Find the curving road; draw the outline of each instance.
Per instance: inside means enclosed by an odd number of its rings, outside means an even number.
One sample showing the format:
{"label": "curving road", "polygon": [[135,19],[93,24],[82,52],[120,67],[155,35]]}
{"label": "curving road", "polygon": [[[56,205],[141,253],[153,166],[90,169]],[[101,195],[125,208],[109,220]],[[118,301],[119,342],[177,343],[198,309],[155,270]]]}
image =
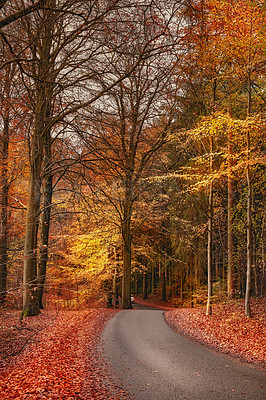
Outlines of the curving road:
{"label": "curving road", "polygon": [[264,373],[252,367],[240,363],[226,356],[221,355],[209,350],[186,339],[176,333],[165,323],[162,310],[135,305],[135,310],[122,311],[109,321],[103,334],[103,355],[111,365],[116,381],[124,389],[129,392],[134,400],[266,400],[265,382],[266,382]]}

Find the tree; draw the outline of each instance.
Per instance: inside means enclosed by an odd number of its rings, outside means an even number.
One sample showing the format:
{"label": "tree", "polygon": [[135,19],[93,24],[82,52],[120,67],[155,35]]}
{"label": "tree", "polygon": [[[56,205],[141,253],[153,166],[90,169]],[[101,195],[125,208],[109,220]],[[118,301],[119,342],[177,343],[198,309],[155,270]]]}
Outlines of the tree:
{"label": "tree", "polygon": [[[210,89],[207,93],[207,85],[214,87],[217,82],[217,94],[216,105],[221,109],[226,107],[225,100],[230,102],[230,115],[245,118],[245,109],[241,103],[243,88],[247,89],[250,105],[253,100],[259,111],[259,104],[265,102],[262,94],[262,88],[260,83],[260,77],[263,72],[263,48],[265,44],[263,37],[263,24],[265,24],[265,14],[262,1],[246,1],[236,2],[211,0],[202,2],[190,2],[187,13],[189,19],[188,28],[188,44],[189,50],[188,57],[194,66],[197,59],[196,75],[192,71],[191,78],[192,85],[195,94],[203,100],[202,113],[210,112],[211,100]],[[233,249],[232,210],[232,171],[229,171],[228,182],[228,272],[228,295],[232,297],[233,289],[232,255]],[[247,290],[250,291],[251,257],[251,217],[250,213],[251,205],[251,190],[250,161],[248,161],[247,174],[248,190],[247,221],[247,251],[248,269]],[[228,168],[232,170],[232,149],[231,144],[232,138],[230,135],[228,147]],[[183,67],[183,71],[187,72],[189,68],[188,64]],[[247,147],[249,148],[249,140],[247,136]],[[232,135],[229,128],[228,133]]]}
{"label": "tree", "polygon": [[[12,209],[14,201],[10,198],[14,193],[14,188],[17,180],[23,173],[23,168],[18,172],[24,162],[22,154],[19,162],[14,153],[14,143],[22,140],[25,135],[25,129],[22,128],[22,118],[26,122],[25,113],[25,108],[22,104],[21,98],[23,97],[22,92],[18,96],[18,92],[21,88],[16,64],[8,64],[0,70],[0,75],[3,85],[1,89],[1,101],[0,124],[1,128],[0,143],[0,208],[0,226],[1,226],[0,241],[0,303],[4,304],[6,298],[7,290],[8,260],[8,242],[10,238],[11,230]],[[2,42],[1,53],[1,60],[9,56],[9,49],[6,49]],[[16,163],[11,161],[15,159]]]}
{"label": "tree", "polygon": [[[145,174],[155,152],[164,144],[168,127],[171,121],[172,115],[170,114],[163,120],[160,114],[168,112],[163,106],[163,95],[169,88],[170,75],[160,70],[152,75],[152,59],[141,64],[133,74],[108,96],[112,101],[112,114],[105,112],[101,109],[102,120],[98,127],[92,140],[86,143],[89,153],[93,154],[93,158],[100,162],[94,162],[93,172],[99,174],[106,183],[99,189],[114,207],[119,216],[123,247],[123,271],[122,308],[130,308],[130,299],[132,227],[133,206],[139,195],[141,189],[140,180]],[[155,116],[162,120],[157,127],[152,126]],[[91,161],[88,157],[88,164],[91,165]],[[119,115],[119,119],[111,115]],[[83,158],[86,159],[86,152]]]}
{"label": "tree", "polygon": [[234,281],[233,258],[233,174],[232,151],[232,130],[229,125],[228,132],[228,230],[227,228],[228,234],[228,257],[227,280],[227,294],[229,299],[233,298],[234,290]]}
{"label": "tree", "polygon": [[[57,128],[58,124],[63,122],[68,123],[70,116],[74,116],[79,110],[88,107],[130,74],[147,54],[147,44],[144,44],[133,64],[127,67],[117,80],[113,79],[115,75],[108,74],[108,84],[104,87],[100,86],[99,79],[104,71],[106,76],[106,68],[110,62],[108,44],[106,40],[107,27],[115,12],[120,7],[120,2],[110,3],[94,4],[92,10],[87,2],[80,1],[81,14],[76,12],[78,5],[75,1],[62,6],[51,0],[46,2],[48,6],[35,18],[28,16],[21,20],[21,25],[26,33],[25,37],[21,44],[25,57],[24,61],[20,64],[28,90],[31,95],[32,111],[34,118],[34,128],[30,137],[30,162],[29,193],[25,244],[24,297],[23,315],[33,315],[38,313],[37,294],[37,244],[41,199],[41,177],[46,139]],[[70,90],[75,90],[80,87],[80,98],[73,102]],[[73,23],[73,31],[68,32],[66,26]],[[98,41],[100,31],[102,33],[101,42]],[[119,23],[124,27],[125,23],[121,22],[119,14]],[[31,55],[34,61],[31,63]]]}
{"label": "tree", "polygon": [[0,205],[1,209],[0,214],[0,228],[1,226],[0,235],[0,304],[4,303],[6,297],[7,285],[7,246],[8,224],[8,199],[9,191],[8,168],[8,159],[10,128],[10,92],[13,73],[10,66],[8,66],[5,71],[3,92],[2,95],[3,100],[1,109],[2,109],[1,115],[3,124],[2,123],[3,129],[1,137],[1,147],[0,151],[1,159],[1,168],[0,183],[1,187],[0,198]]}
{"label": "tree", "polygon": [[[134,211],[134,204],[141,190],[140,179],[144,177],[155,153],[165,143],[167,132],[173,117],[171,103],[175,101],[176,86],[173,79],[172,57],[168,49],[176,44],[169,42],[169,34],[165,35],[166,28],[169,20],[156,22],[158,17],[155,10],[151,9],[150,14],[145,13],[145,25],[141,24],[142,14],[138,8],[134,12],[134,20],[140,22],[124,27],[123,35],[118,37],[120,57],[111,62],[111,73],[119,83],[126,69],[131,65],[136,65],[136,61],[140,59],[144,47],[149,57],[139,63],[133,71],[104,97],[104,101],[97,104],[91,117],[94,127],[88,132],[80,132],[81,137],[86,145],[87,149],[83,154],[84,160],[92,170],[95,175],[95,182],[98,183],[97,174],[105,183],[94,191],[100,192],[107,198],[114,207],[119,216],[121,234],[123,245],[123,273],[122,296],[122,308],[130,308],[132,244],[132,218]],[[107,87],[108,79],[104,75],[99,77],[103,88]],[[121,49],[121,39],[124,43]],[[127,42],[123,41],[126,36]]]}
{"label": "tree", "polygon": [[[8,16],[1,19],[0,22],[0,29],[22,18],[27,15],[32,13],[40,9],[44,6],[45,2],[45,0],[41,0],[37,1],[32,3],[34,4],[26,6],[23,0],[22,4],[23,2],[21,9],[19,9],[15,11],[14,10],[10,11]],[[10,2],[7,0],[1,0],[0,3],[0,10],[6,6]]]}

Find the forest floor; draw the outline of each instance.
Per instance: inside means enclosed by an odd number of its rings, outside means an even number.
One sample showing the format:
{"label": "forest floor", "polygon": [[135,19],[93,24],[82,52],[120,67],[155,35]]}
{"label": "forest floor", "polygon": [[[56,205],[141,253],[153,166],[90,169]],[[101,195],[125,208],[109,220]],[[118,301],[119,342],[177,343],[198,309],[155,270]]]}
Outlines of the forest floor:
{"label": "forest floor", "polygon": [[137,302],[165,309],[164,317],[169,326],[179,333],[206,346],[234,357],[244,362],[249,363],[266,371],[266,344],[265,340],[266,334],[266,297],[251,300],[251,304],[252,318],[246,318],[244,312],[244,300],[234,300],[213,305],[211,316],[206,316],[206,307],[188,308],[173,308],[168,302],[158,302],[142,300],[137,299]]}
{"label": "forest floor", "polygon": [[[130,398],[122,389],[114,384],[110,372],[110,368],[102,358],[100,353],[101,339],[101,334],[108,320],[114,316],[117,310],[113,310],[101,308],[84,311],[44,311],[38,316],[20,320],[20,313],[16,311],[0,310],[0,386],[1,400],[37,400],[41,399],[88,400],[120,400]],[[252,309],[253,317],[249,319],[244,316],[242,302],[233,302],[220,304],[213,307],[213,313],[212,317],[206,317],[204,308],[182,308],[174,309],[166,304],[143,301],[137,301],[147,304],[166,308],[165,317],[168,324],[179,333],[210,347],[228,354],[250,363],[262,369],[266,368],[266,350],[265,346],[266,320],[265,310],[266,298],[252,301]]]}
{"label": "forest floor", "polygon": [[53,399],[75,400],[80,399],[115,400],[129,398],[124,391],[112,383],[112,379],[108,371],[108,367],[101,357],[99,347],[101,343],[101,334],[107,322],[117,311],[106,309],[95,309],[84,311],[62,311],[58,313],[50,311],[43,311],[39,316],[27,318],[20,321],[19,312],[0,311],[0,400],[26,400]]}

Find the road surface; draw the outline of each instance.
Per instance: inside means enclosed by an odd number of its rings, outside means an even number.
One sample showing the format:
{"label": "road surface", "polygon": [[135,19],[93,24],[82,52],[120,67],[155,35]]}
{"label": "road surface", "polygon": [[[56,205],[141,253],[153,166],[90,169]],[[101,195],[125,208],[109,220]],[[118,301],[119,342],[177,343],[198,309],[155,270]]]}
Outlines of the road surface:
{"label": "road surface", "polygon": [[243,400],[266,400],[265,386],[266,380],[263,372],[239,362],[231,358],[219,354],[184,338],[173,331],[165,322],[163,316],[163,310],[135,306],[139,309],[120,311],[114,318],[109,321],[103,334],[103,355],[112,367],[114,378],[119,385],[131,395],[134,400]]}

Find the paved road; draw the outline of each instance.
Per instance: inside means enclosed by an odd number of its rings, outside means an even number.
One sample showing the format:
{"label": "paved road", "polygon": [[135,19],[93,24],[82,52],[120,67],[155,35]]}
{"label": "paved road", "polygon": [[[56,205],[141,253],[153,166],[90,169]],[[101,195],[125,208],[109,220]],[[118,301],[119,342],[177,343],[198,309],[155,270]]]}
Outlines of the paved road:
{"label": "paved road", "polygon": [[103,353],[106,359],[110,362],[118,383],[129,392],[134,400],[247,400],[266,400],[266,395],[265,385],[266,381],[264,373],[253,368],[240,363],[228,357],[218,354],[192,342],[175,333],[165,322],[163,316],[163,310],[140,307],[141,309],[122,311],[109,321],[103,335],[104,342]]}

